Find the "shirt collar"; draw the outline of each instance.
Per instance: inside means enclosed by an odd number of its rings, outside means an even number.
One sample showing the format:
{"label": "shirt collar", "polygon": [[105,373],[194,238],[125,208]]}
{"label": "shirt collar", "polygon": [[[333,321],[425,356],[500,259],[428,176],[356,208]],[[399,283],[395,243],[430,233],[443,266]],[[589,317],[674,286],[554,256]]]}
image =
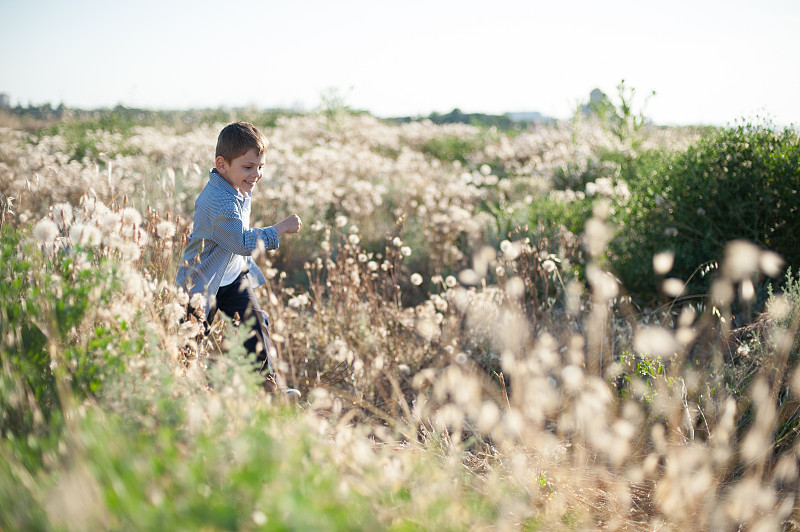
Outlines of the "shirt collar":
{"label": "shirt collar", "polygon": [[238,200],[244,201],[249,195],[244,195],[241,193],[223,177],[216,171],[216,168],[212,168],[209,172],[209,183],[215,187],[223,190],[237,197]]}

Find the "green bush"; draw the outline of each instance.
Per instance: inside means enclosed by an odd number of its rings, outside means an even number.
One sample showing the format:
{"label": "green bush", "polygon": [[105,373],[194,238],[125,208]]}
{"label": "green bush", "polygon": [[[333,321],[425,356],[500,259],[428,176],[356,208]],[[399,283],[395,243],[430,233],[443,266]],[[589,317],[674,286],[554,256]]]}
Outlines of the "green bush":
{"label": "green bush", "polygon": [[475,139],[467,139],[456,136],[446,136],[439,138],[434,138],[425,143],[422,147],[421,151],[426,154],[443,161],[454,161],[458,160],[462,163],[466,163],[470,155],[479,148],[479,141]]}
{"label": "green bush", "polygon": [[614,220],[621,229],[611,248],[611,259],[622,282],[634,294],[645,300],[655,297],[657,285],[651,262],[654,253],[671,249],[676,255],[672,275],[689,281],[688,289],[691,294],[706,294],[709,278],[696,274],[703,266],[719,260],[725,244],[732,239],[746,239],[781,254],[789,264],[800,265],[800,195],[798,191],[800,180],[800,134],[790,127],[779,132],[769,125],[749,123],[710,132],[688,150],[666,158],[662,164],[630,181],[631,199],[616,208]]}
{"label": "green bush", "polygon": [[[85,324],[84,320],[91,307],[109,302],[111,292],[121,286],[115,270],[107,261],[95,261],[78,250],[46,257],[31,243],[26,243],[19,232],[4,228],[0,237],[0,330],[3,340],[0,374],[0,430],[5,436],[19,439],[24,454],[34,462],[38,462],[42,449],[54,442],[62,425],[62,404],[65,394],[80,400],[99,391],[107,372],[120,370],[125,353],[136,352],[141,346],[138,338],[128,339],[127,324],[122,323],[119,330]],[[84,341],[75,342],[79,329],[84,329]]]}
{"label": "green bush", "polygon": [[548,227],[563,227],[575,234],[579,234],[583,232],[585,224],[592,214],[593,199],[585,197],[567,201],[554,200],[548,196],[541,196],[534,199],[528,207],[528,219],[529,227],[543,226]]}

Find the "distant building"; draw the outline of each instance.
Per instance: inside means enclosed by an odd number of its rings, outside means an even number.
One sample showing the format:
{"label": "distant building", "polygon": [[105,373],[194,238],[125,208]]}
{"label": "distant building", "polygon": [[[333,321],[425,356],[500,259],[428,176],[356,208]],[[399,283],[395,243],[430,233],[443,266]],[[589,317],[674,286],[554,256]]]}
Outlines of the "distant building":
{"label": "distant building", "polygon": [[0,93],[0,108],[10,108],[10,98],[8,94],[4,93]]}

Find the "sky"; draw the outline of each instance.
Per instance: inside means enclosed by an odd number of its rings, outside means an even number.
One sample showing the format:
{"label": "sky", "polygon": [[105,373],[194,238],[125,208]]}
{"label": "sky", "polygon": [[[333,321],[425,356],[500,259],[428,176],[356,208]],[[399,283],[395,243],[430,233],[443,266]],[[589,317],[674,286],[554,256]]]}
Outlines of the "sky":
{"label": "sky", "polygon": [[211,1],[125,0],[0,0],[0,93],[8,94],[13,105],[49,104],[85,108],[124,106],[163,109],[247,106],[315,110],[327,94],[337,94],[349,106],[383,117],[424,115],[456,109],[471,113],[539,112],[557,118],[568,118],[596,87],[613,97],[620,82],[635,90],[634,106],[658,124],[730,125],[743,118],[763,117],[781,125],[800,124],[800,0],[673,0],[666,2],[635,0],[461,0],[385,2],[378,0]]}

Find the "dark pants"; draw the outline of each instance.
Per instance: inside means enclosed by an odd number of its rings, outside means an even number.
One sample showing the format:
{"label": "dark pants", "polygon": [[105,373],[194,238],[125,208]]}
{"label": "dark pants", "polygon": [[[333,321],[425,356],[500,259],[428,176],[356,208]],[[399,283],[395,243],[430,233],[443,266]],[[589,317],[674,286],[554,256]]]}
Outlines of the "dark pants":
{"label": "dark pants", "polygon": [[218,309],[232,319],[237,313],[242,324],[248,324],[252,319],[252,331],[243,345],[249,354],[254,354],[259,364],[259,370],[267,376],[268,380],[275,381],[274,368],[270,355],[270,340],[268,330],[268,319],[266,313],[262,311],[247,278],[248,271],[244,271],[233,283],[219,288],[216,297],[216,304],[211,308],[208,318],[208,323],[212,322]]}

